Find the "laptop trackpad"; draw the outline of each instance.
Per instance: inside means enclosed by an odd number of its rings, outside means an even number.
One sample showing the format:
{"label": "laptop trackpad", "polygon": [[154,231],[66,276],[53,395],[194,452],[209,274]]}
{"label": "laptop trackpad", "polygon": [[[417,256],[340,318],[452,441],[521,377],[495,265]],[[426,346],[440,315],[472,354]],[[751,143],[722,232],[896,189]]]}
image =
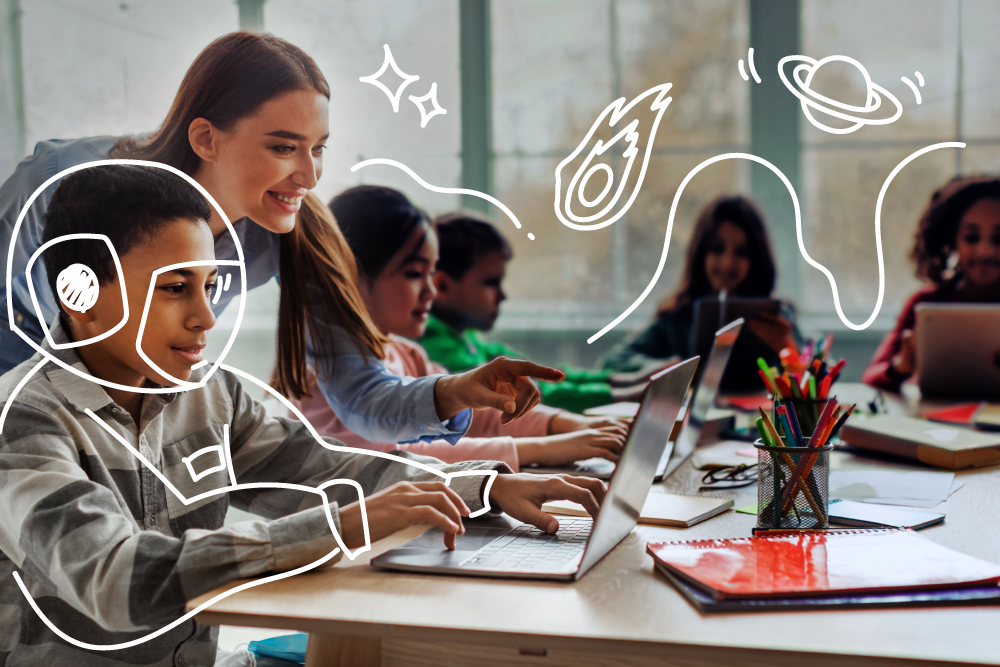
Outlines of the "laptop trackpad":
{"label": "laptop trackpad", "polygon": [[[464,535],[457,535],[456,550],[448,553],[469,552],[475,552],[508,532],[520,524],[506,515],[498,517],[484,517],[462,520],[466,531]],[[440,552],[444,549],[444,533],[438,528],[432,528],[418,537],[403,544],[393,550],[393,556],[399,554],[402,549],[430,549]],[[466,553],[464,558],[472,554]]]}

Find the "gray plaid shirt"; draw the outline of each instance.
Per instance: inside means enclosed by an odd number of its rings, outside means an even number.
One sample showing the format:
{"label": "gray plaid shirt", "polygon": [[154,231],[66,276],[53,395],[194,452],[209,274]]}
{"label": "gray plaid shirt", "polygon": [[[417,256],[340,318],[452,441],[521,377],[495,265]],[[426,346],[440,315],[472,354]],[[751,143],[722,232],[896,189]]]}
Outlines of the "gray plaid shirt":
{"label": "gray plaid shirt", "polygon": [[[331,479],[355,479],[368,495],[400,481],[442,481],[442,477],[413,466],[371,455],[334,451],[319,445],[301,422],[268,417],[261,405],[246,395],[237,377],[221,369],[200,389],[171,394],[145,394],[139,426],[100,386],[36,355],[0,378],[0,403],[9,409],[0,434],[0,637],[0,665],[94,666],[155,665],[215,665],[217,629],[189,620],[158,637],[131,648],[112,651],[86,651],[58,637],[29,605],[11,574],[17,571],[43,614],[61,631],[78,641],[96,645],[118,644],[141,638],[183,616],[186,601],[236,579],[290,570],[312,563],[338,548],[320,498],[316,493],[274,488],[236,489],[185,503],[123,443],[135,449],[186,499],[232,486],[224,445],[228,436],[233,475],[238,484],[283,482],[314,488]],[[395,455],[450,473],[465,470],[510,470],[504,463],[468,462],[450,465],[428,457],[394,451]],[[473,511],[482,508],[483,475],[453,478],[451,484]],[[325,489],[339,533],[337,506],[358,500],[355,487],[335,484]],[[236,507],[270,519],[223,526],[230,501]],[[87,374],[87,368],[72,349],[54,350],[43,344],[54,357]],[[52,333],[56,344],[69,341],[59,326]],[[225,665],[241,664],[231,655]],[[31,374],[18,392],[17,385]]]}

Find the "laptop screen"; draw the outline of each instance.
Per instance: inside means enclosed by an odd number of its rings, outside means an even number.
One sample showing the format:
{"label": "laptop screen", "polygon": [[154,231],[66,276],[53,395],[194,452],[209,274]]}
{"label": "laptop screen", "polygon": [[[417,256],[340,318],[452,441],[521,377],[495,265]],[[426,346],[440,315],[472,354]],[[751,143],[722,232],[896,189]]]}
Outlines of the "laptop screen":
{"label": "laptop screen", "polygon": [[669,438],[699,361],[699,357],[693,357],[660,373],[650,382],[611,481],[603,504],[594,524],[577,576],[581,576],[635,527],[654,479],[657,463]]}

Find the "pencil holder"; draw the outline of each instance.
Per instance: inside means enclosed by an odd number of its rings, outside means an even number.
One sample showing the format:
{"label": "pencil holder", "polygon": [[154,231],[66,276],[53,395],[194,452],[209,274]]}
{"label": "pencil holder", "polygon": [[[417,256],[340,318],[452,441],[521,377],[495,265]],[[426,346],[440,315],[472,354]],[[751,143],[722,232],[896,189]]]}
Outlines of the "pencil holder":
{"label": "pencil holder", "polygon": [[758,452],[758,502],[757,529],[824,529],[829,527],[828,503],[829,499],[829,454],[833,446],[814,447],[770,446],[759,439],[753,444]]}
{"label": "pencil holder", "polygon": [[816,399],[798,399],[794,398],[783,402],[786,406],[789,402],[793,405],[799,423],[803,433],[812,433],[815,429],[819,417],[822,413],[830,398]]}

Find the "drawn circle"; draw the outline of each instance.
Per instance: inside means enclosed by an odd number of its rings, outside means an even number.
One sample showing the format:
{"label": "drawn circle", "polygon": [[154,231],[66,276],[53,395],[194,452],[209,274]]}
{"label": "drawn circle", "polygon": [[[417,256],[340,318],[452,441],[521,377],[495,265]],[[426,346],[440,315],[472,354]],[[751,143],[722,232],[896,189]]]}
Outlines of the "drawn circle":
{"label": "drawn circle", "polygon": [[[579,183],[577,190],[577,197],[581,204],[586,207],[591,208],[599,204],[607,195],[613,185],[614,175],[610,166],[605,163],[597,163],[589,168]],[[607,177],[605,186],[599,195],[589,201],[585,198],[584,193],[590,178],[599,171],[603,171]]]}
{"label": "drawn circle", "polygon": [[98,299],[99,287],[96,275],[92,269],[84,264],[74,263],[62,270],[57,277],[56,283],[58,299],[66,307],[77,312],[84,313],[91,309]]}

